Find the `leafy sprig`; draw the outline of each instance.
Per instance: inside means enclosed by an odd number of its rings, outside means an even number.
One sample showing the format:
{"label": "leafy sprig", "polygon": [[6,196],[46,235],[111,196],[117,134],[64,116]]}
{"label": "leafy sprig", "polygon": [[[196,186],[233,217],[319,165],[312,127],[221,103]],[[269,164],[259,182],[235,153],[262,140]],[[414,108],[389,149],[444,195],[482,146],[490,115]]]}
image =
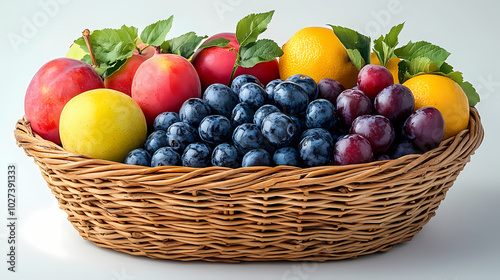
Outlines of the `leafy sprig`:
{"label": "leafy sprig", "polygon": [[402,83],[415,76],[428,73],[447,76],[456,82],[464,91],[468,99],[470,106],[475,106],[480,100],[479,94],[477,92],[470,82],[464,81],[463,75],[460,71],[455,71],[452,66],[445,62],[451,53],[442,48],[425,41],[411,42],[410,42],[394,51],[397,57],[402,59],[400,63],[398,64],[400,76],[400,80]]}
{"label": "leafy sprig", "polygon": [[239,51],[229,45],[230,40],[223,38],[217,38],[204,43],[200,47],[200,49],[212,47],[219,47],[223,48],[230,47],[230,51],[234,51],[236,54],[236,60],[230,77],[229,86],[231,83],[238,66],[249,68],[254,66],[259,63],[270,61],[283,55],[283,52],[276,42],[268,39],[258,39],[258,36],[268,29],[267,27],[271,20],[274,13],[274,10],[266,13],[251,14],[245,17],[238,22],[236,28],[236,38],[239,44]]}
{"label": "leafy sprig", "polygon": [[[155,47],[158,53],[170,53],[180,55],[187,59],[191,57],[198,46],[206,36],[198,36],[193,32],[189,32],[178,37],[166,40],[166,37],[172,26],[173,16],[171,16],[167,19],[158,21],[145,27],[139,36],[137,27],[123,25],[120,29],[114,29],[108,28],[100,30],[94,30],[88,37],[89,44],[86,43],[83,36],[74,41],[86,54],[81,60],[94,66],[97,72],[104,78],[119,70],[122,65],[133,55],[134,51],[141,53],[150,46]],[[139,49],[138,42],[143,42],[145,45]],[[96,57],[93,62],[92,56]]]}
{"label": "leafy sprig", "polygon": [[[391,28],[387,34],[374,40],[373,51],[377,56],[381,65],[387,67],[390,59],[396,57],[401,60],[398,65],[398,70],[399,82],[403,83],[407,80],[417,75],[429,73],[447,76],[459,84],[466,94],[469,102],[469,106],[474,106],[478,103],[480,99],[479,95],[470,82],[464,81],[462,73],[454,70],[452,66],[445,62],[451,53],[442,48],[425,41],[410,42],[401,47],[397,48],[399,42],[398,37],[404,26],[404,22]],[[330,25],[335,34],[346,49],[350,59],[359,70],[365,65],[370,63],[370,55],[371,39],[354,30],[343,27]]]}
{"label": "leafy sprig", "polygon": [[392,27],[390,31],[384,36],[380,36],[378,39],[374,40],[373,50],[380,62],[382,66],[387,67],[390,59],[394,57],[397,57],[394,52],[396,47],[399,43],[398,36],[404,26],[404,23],[399,24],[399,25]]}

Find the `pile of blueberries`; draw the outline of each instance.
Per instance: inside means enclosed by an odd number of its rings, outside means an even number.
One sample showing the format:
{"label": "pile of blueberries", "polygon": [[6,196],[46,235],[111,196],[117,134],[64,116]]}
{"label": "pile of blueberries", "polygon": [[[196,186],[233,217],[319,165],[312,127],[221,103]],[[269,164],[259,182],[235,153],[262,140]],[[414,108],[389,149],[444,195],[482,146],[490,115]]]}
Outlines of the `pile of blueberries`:
{"label": "pile of blueberries", "polygon": [[[126,164],[150,166],[176,166],[197,167],[220,166],[232,168],[255,166],[272,166],[283,165],[303,167],[309,167],[338,164],[342,165],[382,159],[391,159],[407,154],[420,152],[415,145],[406,139],[395,141],[395,129],[390,121],[380,120],[378,115],[370,115],[374,109],[372,101],[355,88],[346,90],[340,83],[330,79],[324,79],[317,83],[310,77],[303,75],[294,75],[285,80],[276,79],[263,86],[256,77],[249,75],[236,76],[230,87],[222,84],[212,84],[204,92],[202,98],[192,98],[185,101],[179,112],[165,112],[157,116],[154,122],[154,130],[148,137],[144,147],[131,151],[125,160]],[[390,140],[378,145],[372,145],[369,138],[361,136],[363,129],[368,129],[375,124],[380,126],[382,137]],[[356,118],[364,114],[365,120]]]}

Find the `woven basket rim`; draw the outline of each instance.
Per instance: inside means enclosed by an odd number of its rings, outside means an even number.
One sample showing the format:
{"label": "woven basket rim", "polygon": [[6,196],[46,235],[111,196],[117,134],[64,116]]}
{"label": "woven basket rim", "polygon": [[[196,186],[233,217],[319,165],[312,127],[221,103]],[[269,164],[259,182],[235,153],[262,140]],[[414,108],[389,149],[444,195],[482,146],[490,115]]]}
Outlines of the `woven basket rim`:
{"label": "woven basket rim", "polygon": [[[30,123],[26,120],[25,116],[17,122],[15,131],[14,132],[17,145],[24,148],[27,146],[37,146],[40,157],[48,157],[61,164],[61,161],[67,164],[76,163],[75,167],[80,166],[93,166],[95,172],[110,170],[121,170],[123,174],[149,174],[167,172],[191,173],[196,172],[203,171],[203,173],[231,172],[258,172],[274,170],[295,171],[299,174],[314,174],[328,170],[328,173],[332,173],[343,172],[355,169],[361,170],[395,166],[400,165],[404,162],[410,164],[413,162],[424,162],[441,154],[446,153],[453,153],[449,150],[460,146],[462,141],[474,141],[472,149],[475,150],[479,147],[484,137],[484,131],[479,113],[475,107],[470,107],[470,115],[468,128],[463,130],[454,136],[442,141],[437,148],[421,154],[414,154],[408,155],[395,159],[358,164],[354,164],[342,166],[338,165],[334,165],[311,167],[306,168],[290,166],[261,166],[233,168],[212,166],[201,168],[197,168],[178,166],[166,166],[150,167],[134,165],[94,158],[66,151],[63,147],[43,138],[32,130]],[[29,156],[31,156],[25,149]]]}

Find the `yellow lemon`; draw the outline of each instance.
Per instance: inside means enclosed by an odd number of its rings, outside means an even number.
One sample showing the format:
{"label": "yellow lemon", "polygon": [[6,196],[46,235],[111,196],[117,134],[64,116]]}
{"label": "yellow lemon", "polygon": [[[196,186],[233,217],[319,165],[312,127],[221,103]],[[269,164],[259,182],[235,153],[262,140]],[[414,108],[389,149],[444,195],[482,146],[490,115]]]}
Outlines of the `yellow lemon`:
{"label": "yellow lemon", "polygon": [[284,79],[296,74],[301,74],[306,75],[312,78],[317,82],[324,78],[328,78],[336,80],[346,88],[350,88],[356,85],[358,70],[350,59],[346,50],[331,28],[317,27],[308,27],[300,30],[293,35],[282,47],[284,54],[279,60],[279,69],[281,78]]}

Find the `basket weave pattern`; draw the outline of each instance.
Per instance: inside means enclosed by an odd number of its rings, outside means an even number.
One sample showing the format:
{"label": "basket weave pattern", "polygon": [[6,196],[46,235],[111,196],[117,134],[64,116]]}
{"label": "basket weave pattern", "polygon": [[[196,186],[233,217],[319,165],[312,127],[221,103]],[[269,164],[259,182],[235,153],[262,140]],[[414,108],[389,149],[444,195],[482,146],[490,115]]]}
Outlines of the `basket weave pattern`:
{"label": "basket weave pattern", "polygon": [[197,260],[230,262],[283,260],[296,261],[321,261],[351,258],[380,251],[387,251],[396,244],[410,240],[434,215],[441,201],[484,137],[484,133],[477,110],[472,107],[469,128],[441,143],[439,147],[422,155],[410,155],[394,160],[347,166],[325,166],[305,169],[293,167],[253,167],[233,169],[217,167],[202,168],[170,167],[149,168],[93,159],[70,153],[35,134],[25,120],[18,121],[15,132],[18,145],[34,160],[69,220],[82,237],[100,246],[134,255],[186,261]]}

